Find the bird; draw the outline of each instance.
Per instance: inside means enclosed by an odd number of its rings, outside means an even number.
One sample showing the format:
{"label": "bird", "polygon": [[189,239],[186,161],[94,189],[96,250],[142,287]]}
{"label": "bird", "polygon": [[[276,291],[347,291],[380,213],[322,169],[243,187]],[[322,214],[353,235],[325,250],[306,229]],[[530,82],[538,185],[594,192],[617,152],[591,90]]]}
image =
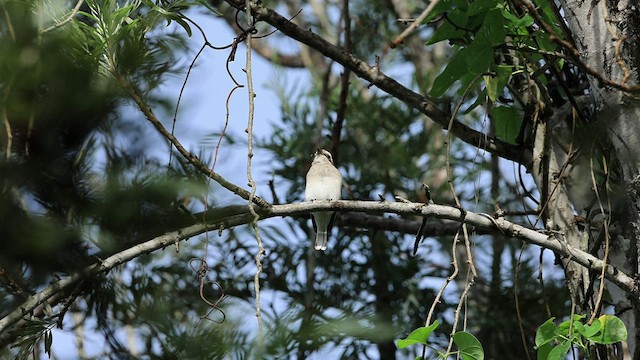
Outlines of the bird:
{"label": "bird", "polygon": [[[306,176],[305,201],[328,200],[339,200],[341,196],[342,180],[342,175],[334,165],[331,153],[325,149],[317,148],[310,168]],[[312,219],[316,232],[315,249],[322,251],[326,250],[327,246],[328,229],[335,212],[329,211],[312,212]]]}

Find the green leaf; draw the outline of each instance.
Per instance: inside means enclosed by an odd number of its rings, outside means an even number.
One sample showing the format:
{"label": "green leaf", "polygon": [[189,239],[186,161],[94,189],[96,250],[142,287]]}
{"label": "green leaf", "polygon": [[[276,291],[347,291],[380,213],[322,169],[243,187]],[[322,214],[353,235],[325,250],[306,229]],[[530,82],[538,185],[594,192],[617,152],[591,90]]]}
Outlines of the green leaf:
{"label": "green leaf", "polygon": [[468,73],[467,61],[466,60],[466,49],[461,49],[452,57],[447,65],[440,75],[438,75],[434,81],[429,94],[434,97],[441,97],[445,92],[454,82],[458,80],[464,75]]}
{"label": "green leaf", "polygon": [[480,342],[475,336],[470,333],[463,331],[459,331],[453,335],[453,340],[456,345],[461,356],[463,360],[484,360],[484,352],[482,346]]}
{"label": "green leaf", "polygon": [[492,45],[499,45],[504,43],[507,32],[505,25],[505,20],[500,10],[498,9],[491,9],[487,14],[483,22],[482,26],[477,33],[477,37],[481,37]]}
{"label": "green leaf", "polygon": [[468,114],[472,112],[475,108],[483,104],[485,99],[487,95],[487,91],[488,90],[484,89],[477,95],[476,99],[468,108],[464,110],[463,114]]}
{"label": "green leaf", "polygon": [[183,18],[179,17],[175,17],[174,20],[180,25],[184,28],[190,38],[192,35],[192,31],[189,25]]}
{"label": "green leaf", "polygon": [[210,12],[218,16],[223,16],[223,14],[218,11],[211,6],[207,0],[194,0],[194,2],[203,6]]}
{"label": "green leaf", "polygon": [[593,336],[599,332],[602,326],[602,324],[599,319],[595,319],[593,323],[590,325],[583,326],[583,330],[580,332],[584,337],[589,338]]}
{"label": "green leaf", "polygon": [[435,329],[439,326],[439,322],[436,320],[433,324],[427,327],[421,327],[416,329],[408,335],[405,339],[401,339],[397,341],[397,348],[402,349],[415,344],[421,344],[426,345],[428,338]]}
{"label": "green leaf", "polygon": [[598,318],[601,324],[601,328],[599,332],[593,336],[587,338],[595,343],[602,344],[613,344],[617,342],[623,341],[627,339],[627,330],[622,320],[615,316],[611,315],[603,315]]}
{"label": "green leaf", "polygon": [[461,39],[466,35],[465,31],[455,26],[449,22],[445,22],[440,26],[439,26],[430,39],[425,43],[428,45],[432,45],[439,42],[444,40]]}
{"label": "green leaf", "polygon": [[546,321],[546,322],[539,326],[536,332],[535,341],[536,346],[540,348],[542,346],[548,343],[556,338],[556,332],[557,328],[553,321],[556,318],[552,317]]}
{"label": "green leaf", "polygon": [[486,86],[487,94],[494,103],[502,93],[510,78],[513,70],[513,67],[509,65],[499,65],[495,66],[491,69],[495,72],[495,76],[485,76],[484,78]]}
{"label": "green leaf", "polygon": [[539,360],[547,360],[550,352],[553,348],[553,346],[549,343],[545,343],[545,344],[537,348],[537,355],[536,359]]}
{"label": "green leaf", "polygon": [[518,111],[518,110],[513,107],[495,107],[492,111],[493,119],[495,124],[496,136],[501,139],[514,145],[522,123],[522,120]]}
{"label": "green leaf", "polygon": [[564,360],[569,351],[570,348],[572,343],[569,341],[565,341],[559,345],[554,347],[549,353],[547,357],[547,360]]}
{"label": "green leaf", "polygon": [[485,13],[490,9],[494,8],[497,4],[497,0],[486,0],[482,1],[475,1],[471,3],[468,10],[468,14],[472,16],[478,14]]}
{"label": "green leaf", "polygon": [[522,28],[530,26],[534,23],[534,19],[528,13],[521,18],[519,18],[515,15],[505,8],[501,8],[501,13],[504,19],[508,21],[506,26],[513,31],[517,31],[517,28]]}
{"label": "green leaf", "polygon": [[460,51],[464,53],[468,71],[474,74],[479,74],[488,70],[490,65],[494,62],[494,51],[489,41],[482,37],[475,40],[465,49]]}
{"label": "green leaf", "polygon": [[[579,322],[586,317],[584,316],[586,315],[574,314],[571,320],[567,320],[561,323],[558,327],[558,333],[565,336],[569,337],[571,334],[569,334],[569,330],[571,326],[571,323]],[[573,332],[575,332],[575,329],[572,329]]]}

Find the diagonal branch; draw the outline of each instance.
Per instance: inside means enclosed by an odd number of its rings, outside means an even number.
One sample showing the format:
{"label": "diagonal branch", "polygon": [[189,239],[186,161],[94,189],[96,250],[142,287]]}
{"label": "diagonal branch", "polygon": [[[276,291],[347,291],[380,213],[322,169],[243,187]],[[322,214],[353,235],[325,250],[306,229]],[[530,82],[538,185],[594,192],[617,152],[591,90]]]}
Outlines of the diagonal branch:
{"label": "diagonal branch", "polygon": [[[575,248],[555,235],[548,235],[501,218],[495,219],[487,214],[464,211],[456,207],[442,205],[400,202],[396,203],[371,201],[326,201],[306,202],[294,204],[274,205],[269,208],[255,208],[261,220],[273,217],[280,217],[307,214],[313,211],[331,210],[343,212],[347,211],[373,214],[392,213],[396,214],[428,217],[461,222],[470,225],[481,231],[487,231],[510,238],[514,238],[549,249],[562,258],[576,263],[595,271],[604,271],[606,278],[635,298],[640,297],[640,292],[636,280],[611,265],[584,251]],[[67,292],[86,277],[104,273],[117,266],[137,257],[211,230],[226,229],[252,222],[254,218],[246,204],[208,210],[206,214],[207,224],[199,222],[168,233],[120,252],[84,269],[80,272],[59,280],[40,292],[31,296],[19,307],[0,320],[0,335],[6,331],[26,315],[31,313],[41,304],[61,292]],[[202,220],[204,214],[197,214],[194,218]]]}
{"label": "diagonal branch", "polygon": [[176,137],[164,127],[160,121],[155,115],[150,107],[144,101],[138,91],[121,76],[114,73],[115,79],[127,94],[131,97],[141,111],[164,138],[171,142],[185,159],[201,172],[218,183],[226,189],[232,192],[246,200],[251,201],[260,207],[267,208],[271,205],[268,202],[256,195],[253,195],[248,191],[228,181],[220,175],[211,169],[205,164],[194,154],[186,150]]}
{"label": "diagonal branch", "polygon": [[[308,30],[303,29],[271,9],[259,3],[252,2],[252,12],[259,21],[264,21],[275,27],[282,33],[315,49],[327,57],[339,63],[350,70],[359,77],[365,80],[424,114],[445,129],[449,127],[450,114],[437,107],[434,101],[409,89],[381,72],[379,68],[371,66],[354,55],[337,46],[330,43],[321,37]],[[521,147],[513,145],[474,129],[458,121],[454,121],[451,127],[451,132],[465,142],[473,146],[483,149],[507,159],[528,165],[530,156],[524,155]]]}

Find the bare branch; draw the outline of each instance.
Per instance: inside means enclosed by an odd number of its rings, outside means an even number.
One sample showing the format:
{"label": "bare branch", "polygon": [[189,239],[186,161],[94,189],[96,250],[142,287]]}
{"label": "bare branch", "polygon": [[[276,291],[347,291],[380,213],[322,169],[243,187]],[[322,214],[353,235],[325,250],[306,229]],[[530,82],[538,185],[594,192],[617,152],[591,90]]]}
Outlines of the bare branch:
{"label": "bare branch", "polygon": [[[274,205],[269,208],[255,208],[261,220],[273,217],[280,217],[307,214],[313,211],[333,210],[343,212],[348,211],[372,214],[393,213],[400,215],[422,216],[454,221],[460,221],[477,229],[487,231],[510,238],[514,238],[551,250],[564,259],[578,264],[595,271],[604,271],[606,278],[637,299],[640,295],[636,280],[613,266],[584,251],[578,249],[567,243],[562,234],[555,233],[547,234],[500,218],[496,219],[487,214],[465,211],[453,206],[404,202],[350,201],[340,200],[338,201],[320,201],[281,205]],[[226,229],[255,221],[248,206],[240,205],[208,210],[206,216],[209,224],[197,223],[163,235],[132,247],[86,268],[80,272],[59,280],[40,292],[31,296],[19,307],[0,320],[0,333],[4,332],[26,315],[31,313],[42,303],[60,293],[69,291],[73,286],[87,277],[106,272],[115,267],[142,255],[211,230]],[[194,218],[202,220],[204,214],[196,214]]]}

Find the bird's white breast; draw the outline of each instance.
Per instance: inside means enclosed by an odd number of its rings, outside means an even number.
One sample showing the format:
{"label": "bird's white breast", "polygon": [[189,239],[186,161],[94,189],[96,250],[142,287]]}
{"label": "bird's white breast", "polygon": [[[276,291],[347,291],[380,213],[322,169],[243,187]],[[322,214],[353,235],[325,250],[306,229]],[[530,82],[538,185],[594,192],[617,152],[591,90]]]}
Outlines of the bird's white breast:
{"label": "bird's white breast", "polygon": [[314,163],[307,174],[307,179],[305,191],[305,200],[336,200],[340,199],[341,195],[342,178],[340,173],[331,163],[328,162],[324,163]]}

